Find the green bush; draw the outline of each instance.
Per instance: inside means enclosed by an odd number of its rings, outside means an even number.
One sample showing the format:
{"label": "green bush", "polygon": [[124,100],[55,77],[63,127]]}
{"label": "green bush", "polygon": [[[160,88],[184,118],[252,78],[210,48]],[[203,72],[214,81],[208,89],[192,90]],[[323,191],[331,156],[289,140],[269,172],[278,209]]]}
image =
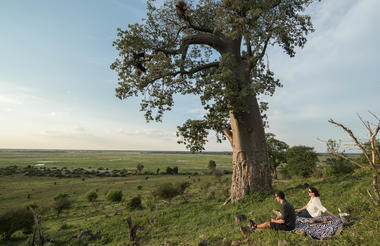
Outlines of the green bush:
{"label": "green bush", "polygon": [[114,202],[118,202],[122,201],[122,197],[123,195],[121,190],[112,190],[114,191],[109,191],[106,196],[106,199],[109,201]]}
{"label": "green bush", "polygon": [[85,197],[88,202],[95,202],[98,197],[98,194],[94,191],[88,191],[90,192],[86,193]]}
{"label": "green bush", "polygon": [[144,165],[142,163],[138,163],[137,168],[138,173],[141,174],[143,169],[144,169]]}
{"label": "green bush", "polygon": [[28,209],[24,208],[17,208],[9,210],[1,215],[0,216],[0,234],[4,236],[5,239],[9,239],[13,233],[17,231],[22,229],[26,233],[31,233],[33,228],[34,220],[33,215]]}
{"label": "green bush", "polygon": [[354,168],[352,164],[348,161],[340,157],[338,158],[332,157],[334,158],[327,158],[325,161],[325,162],[327,166],[324,173],[325,176],[340,176],[351,173],[354,171]]}
{"label": "green bush", "polygon": [[210,170],[214,170],[216,167],[216,162],[213,160],[209,160],[208,167]]}
{"label": "green bush", "polygon": [[294,175],[304,177],[310,177],[312,174],[316,166],[316,162],[318,161],[318,158],[316,153],[312,147],[304,146],[294,146],[290,148],[289,148],[286,153],[287,165],[288,163],[287,168],[289,171],[290,175]]}
{"label": "green bush", "polygon": [[133,197],[127,204],[127,208],[131,210],[142,209],[143,209],[141,198],[140,196],[136,196],[138,197]]}
{"label": "green bush", "polygon": [[178,183],[174,185],[175,184],[169,183],[164,183],[160,185],[159,186],[157,189],[152,192],[153,196],[170,201],[173,198],[184,193],[185,189],[191,184],[187,182],[183,182],[185,183]]}
{"label": "green bush", "polygon": [[51,204],[52,209],[56,211],[57,212],[57,216],[59,216],[61,212],[65,209],[69,209],[70,208],[72,203],[70,199],[69,201],[69,195],[67,194],[58,194],[58,195],[54,197],[52,205]]}

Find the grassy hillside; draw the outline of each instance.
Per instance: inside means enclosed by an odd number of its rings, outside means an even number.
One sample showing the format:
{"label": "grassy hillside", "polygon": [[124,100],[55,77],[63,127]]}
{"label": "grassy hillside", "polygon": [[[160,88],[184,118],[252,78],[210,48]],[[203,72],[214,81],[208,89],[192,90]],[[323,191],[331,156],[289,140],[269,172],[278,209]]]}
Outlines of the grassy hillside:
{"label": "grassy hillside", "polygon": [[[38,205],[37,212],[43,216],[43,228],[46,236],[55,240],[54,245],[124,245],[129,241],[128,227],[125,218],[131,215],[133,223],[143,226],[144,230],[138,231],[141,245],[160,245],[169,240],[174,245],[196,245],[204,239],[212,245],[223,245],[227,242],[244,239],[239,230],[240,225],[235,224],[234,219],[237,214],[244,214],[258,222],[269,221],[272,209],[279,209],[280,205],[276,203],[272,192],[253,194],[235,204],[221,205],[226,197],[230,182],[230,175],[218,179],[212,176],[174,176],[170,175],[152,176],[131,176],[124,178],[110,178],[66,179],[59,179],[47,177],[26,177],[17,175],[13,177],[8,176],[0,178],[0,203],[1,213],[8,209],[33,203]],[[301,186],[306,181],[320,190],[322,201],[327,209],[336,214],[338,207],[350,213],[357,219],[353,225],[346,228],[339,237],[319,241],[293,233],[272,231],[268,230],[256,232],[249,237],[249,242],[242,245],[277,245],[278,240],[286,239],[289,245],[376,245],[379,240],[380,213],[379,208],[372,205],[366,191],[371,182],[368,173],[360,171],[349,176],[338,178],[283,181],[275,182],[274,188],[284,190],[288,200],[296,207],[301,207],[308,201],[307,190]],[[169,202],[153,198],[150,193],[162,182],[186,182],[192,183],[185,193]],[[49,208],[54,196],[59,193],[68,193],[73,203],[72,208],[63,212],[59,217]],[[101,238],[95,241],[81,241],[71,238],[86,228],[101,234]],[[123,191],[124,201],[120,203],[113,203],[106,201],[105,194],[112,189],[119,189]],[[3,245],[24,245],[31,236],[16,232],[10,241],[2,241]],[[144,209],[131,211],[127,209],[128,200],[139,194],[143,201]],[[96,208],[90,203],[86,201],[84,195],[88,190],[97,190],[99,201]],[[142,189],[137,189],[140,184]],[[30,194],[29,200],[26,194]]]}

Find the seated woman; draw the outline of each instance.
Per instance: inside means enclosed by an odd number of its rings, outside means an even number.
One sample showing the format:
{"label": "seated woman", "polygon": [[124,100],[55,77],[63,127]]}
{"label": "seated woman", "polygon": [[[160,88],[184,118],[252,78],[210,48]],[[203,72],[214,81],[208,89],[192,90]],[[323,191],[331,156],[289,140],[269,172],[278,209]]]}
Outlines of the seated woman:
{"label": "seated woman", "polygon": [[308,193],[311,198],[309,202],[303,207],[295,210],[297,216],[307,218],[311,218],[321,216],[322,213],[326,213],[331,216],[337,218],[337,216],[336,216],[327,210],[322,204],[319,198],[320,195],[317,189],[313,187],[309,187],[308,192]]}

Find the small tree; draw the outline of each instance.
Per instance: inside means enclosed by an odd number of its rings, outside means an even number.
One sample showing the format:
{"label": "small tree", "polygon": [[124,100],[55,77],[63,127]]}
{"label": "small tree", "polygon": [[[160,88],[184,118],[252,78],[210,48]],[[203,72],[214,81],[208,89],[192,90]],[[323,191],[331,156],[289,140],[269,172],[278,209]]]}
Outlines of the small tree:
{"label": "small tree", "polygon": [[216,162],[213,160],[209,160],[208,167],[212,172],[216,167]]}
{"label": "small tree", "polygon": [[123,195],[121,190],[112,190],[114,191],[109,191],[106,196],[107,200],[113,202],[118,202],[122,201],[122,199]]}
{"label": "small tree", "polygon": [[139,174],[141,174],[143,169],[144,169],[144,165],[142,163],[138,163],[137,166],[137,170]]}
{"label": "small tree", "polygon": [[305,177],[310,177],[313,172],[316,166],[316,162],[318,161],[318,158],[316,153],[312,147],[304,146],[293,146],[287,150],[286,155],[288,165],[287,167],[290,173],[290,175],[295,175]]}
{"label": "small tree", "polygon": [[52,208],[57,212],[57,217],[59,216],[61,212],[65,209],[69,209],[70,208],[72,203],[70,199],[69,201],[69,195],[67,194],[59,194],[53,198]]}
{"label": "small tree", "polygon": [[[331,139],[327,141],[327,150],[330,156],[324,161],[326,163],[327,167],[325,174],[329,176],[338,176],[353,172],[354,168],[354,167],[347,159],[346,155],[344,155],[344,153],[339,151],[340,145],[340,144],[335,141]],[[339,153],[340,156],[337,156],[331,153]],[[342,158],[343,155],[346,158]]]}
{"label": "small tree", "polygon": [[135,196],[137,197],[134,197],[128,202],[127,207],[129,210],[134,210],[139,209],[139,210],[143,209],[142,201],[140,196]]}
{"label": "small tree", "polygon": [[285,163],[286,161],[286,152],[289,147],[285,142],[276,139],[274,134],[270,133],[266,133],[266,138],[268,149],[268,153],[272,175],[273,179],[277,179],[277,168],[281,163]]}
{"label": "small tree", "polygon": [[190,184],[191,183],[185,182],[183,183],[179,183],[175,184],[171,183],[164,183],[160,185],[159,186],[157,189],[152,192],[153,196],[159,198],[166,200],[171,201],[171,199],[179,195],[182,195],[186,189]]}
{"label": "small tree", "polygon": [[[380,119],[374,114],[370,112],[370,114],[374,117],[377,122],[374,124],[372,124],[368,121],[363,120],[359,115],[359,118],[362,122],[368,131],[369,135],[369,141],[362,143],[354,136],[353,132],[342,124],[338,123],[331,119],[330,118],[329,123],[333,124],[341,128],[351,137],[355,144],[355,146],[359,148],[367,161],[368,165],[364,165],[362,164],[347,158],[345,156],[335,152],[331,153],[349,161],[353,164],[359,167],[364,169],[370,167],[372,174],[372,186],[374,194],[374,198],[371,194],[367,189],[369,195],[376,205],[380,205],[380,196],[378,188],[377,177],[378,174],[377,169],[380,157],[380,153],[377,144],[378,142],[376,138],[377,135],[380,130]],[[365,147],[365,143],[370,142],[369,149]]]}
{"label": "small tree", "polygon": [[91,202],[95,209],[96,209],[96,203],[95,203],[98,197],[98,193],[97,195],[96,191],[88,191],[90,192],[86,193],[85,197],[88,202]]}
{"label": "small tree", "polygon": [[173,169],[173,174],[177,174],[176,175],[178,174],[178,170],[179,170],[177,166],[173,167],[172,171]]}

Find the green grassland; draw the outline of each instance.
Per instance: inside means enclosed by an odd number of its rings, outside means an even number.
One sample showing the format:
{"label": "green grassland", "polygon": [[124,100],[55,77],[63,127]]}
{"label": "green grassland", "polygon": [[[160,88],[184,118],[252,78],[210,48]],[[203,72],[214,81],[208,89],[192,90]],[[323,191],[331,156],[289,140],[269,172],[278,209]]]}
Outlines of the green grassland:
{"label": "green grassland", "polygon": [[[234,219],[237,214],[244,214],[260,223],[269,220],[273,209],[279,209],[280,205],[275,201],[273,192],[258,192],[248,196],[236,203],[223,206],[231,181],[231,175],[225,175],[219,178],[208,175],[189,176],[185,175],[129,175],[125,177],[56,178],[15,175],[11,176],[0,176],[0,214],[16,207],[24,207],[30,204],[37,205],[36,212],[42,216],[42,225],[45,236],[56,241],[47,245],[129,245],[129,230],[125,219],[130,215],[133,223],[145,227],[137,233],[141,245],[162,245],[169,240],[174,245],[197,245],[204,239],[212,245],[229,245],[230,241],[246,239],[240,234],[240,226],[248,223],[236,224]],[[373,205],[367,193],[371,183],[370,172],[357,169],[354,174],[342,177],[281,180],[274,182],[274,190],[279,189],[284,190],[288,200],[297,208],[306,204],[308,200],[307,191],[302,185],[306,182],[320,190],[322,202],[326,208],[336,214],[338,207],[349,213],[356,219],[353,225],[345,228],[340,236],[320,241],[293,233],[268,230],[255,232],[248,237],[249,241],[241,245],[277,245],[279,240],[284,239],[291,245],[376,245],[379,241],[380,214],[379,207]],[[55,166],[79,167],[98,166],[112,168],[125,168],[121,163],[105,162],[107,160],[124,158],[125,163],[134,157],[140,159],[127,167],[135,170],[137,162],[142,162],[147,169],[156,160],[161,163],[150,170],[163,169],[167,166],[178,166],[180,171],[187,170],[207,170],[208,159],[216,160],[217,168],[226,169],[231,167],[220,163],[231,163],[231,155],[203,155],[152,153],[139,154],[130,152],[126,153],[115,152],[71,154],[75,157],[50,153],[20,153],[14,162],[7,162],[11,157],[0,152],[0,166],[15,165],[31,165],[40,161],[56,161]],[[191,184],[184,194],[169,201],[154,198],[151,193],[161,184],[168,182],[174,183],[187,182]],[[54,196],[60,193],[67,193],[72,203],[71,208],[62,212],[59,217],[50,207]],[[0,241],[0,245],[26,245],[31,236],[18,231],[7,241]],[[81,241],[73,237],[86,228],[100,233],[101,237],[96,240]],[[119,203],[113,203],[106,200],[106,193],[111,190],[122,190],[124,200]],[[141,196],[144,208],[140,210],[129,210],[126,205],[134,196]],[[85,199],[85,194],[91,190],[97,191],[99,196],[95,206]],[[175,162],[176,158],[189,162]],[[172,163],[164,163],[168,159]],[[54,163],[47,163],[48,167]]]}
{"label": "green grassland", "polygon": [[144,170],[155,172],[159,167],[163,172],[169,166],[171,167],[178,166],[181,172],[196,171],[201,171],[207,169],[208,160],[214,160],[217,164],[218,168],[222,169],[231,170],[231,164],[232,158],[231,154],[196,154],[172,153],[140,152],[106,151],[35,151],[0,150],[0,167],[15,165],[23,167],[30,165],[43,164],[47,167],[55,167],[60,168],[64,167],[71,168],[98,168],[100,167],[112,169],[135,169],[138,163],[144,164]]}

